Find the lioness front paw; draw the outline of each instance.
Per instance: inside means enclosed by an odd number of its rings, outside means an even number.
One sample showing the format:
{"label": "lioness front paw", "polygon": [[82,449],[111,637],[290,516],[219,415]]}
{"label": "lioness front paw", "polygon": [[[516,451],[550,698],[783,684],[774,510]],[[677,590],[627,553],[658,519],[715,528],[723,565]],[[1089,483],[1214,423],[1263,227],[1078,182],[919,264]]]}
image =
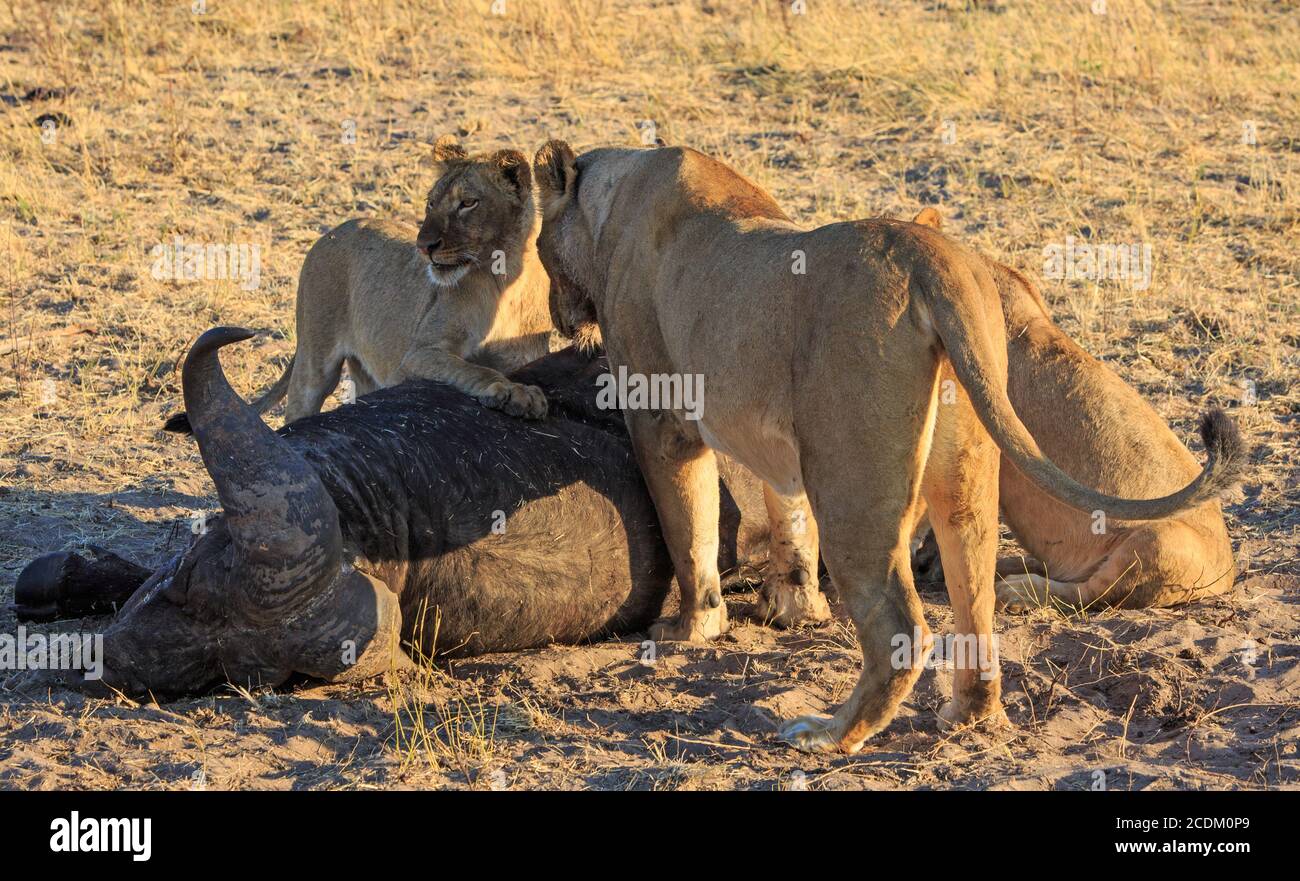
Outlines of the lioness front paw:
{"label": "lioness front paw", "polygon": [[683,613],[673,618],[664,618],[649,627],[650,639],[656,641],[677,641],[697,643],[705,643],[726,632],[728,626],[725,602],[716,608],[698,611],[689,616]]}
{"label": "lioness front paw", "polygon": [[511,416],[538,419],[544,418],[549,410],[544,392],[540,388],[530,385],[503,381],[494,383],[477,399],[489,407],[501,410]]}
{"label": "lioness front paw", "polygon": [[1046,582],[1039,584],[1040,579],[1036,576],[1022,577],[1013,575],[997,583],[995,587],[996,603],[998,611],[1013,613],[1026,613],[1051,604],[1051,592]]}

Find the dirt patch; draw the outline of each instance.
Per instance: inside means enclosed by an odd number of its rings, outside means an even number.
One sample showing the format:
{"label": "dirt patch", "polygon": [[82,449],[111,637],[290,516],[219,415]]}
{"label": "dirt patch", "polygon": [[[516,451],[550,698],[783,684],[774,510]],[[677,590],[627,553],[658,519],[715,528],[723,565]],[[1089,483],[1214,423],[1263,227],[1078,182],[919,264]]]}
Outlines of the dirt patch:
{"label": "dirt patch", "polygon": [[[308,685],[282,693],[223,690],[202,698],[157,705],[89,700],[75,693],[0,696],[0,785],[19,788],[374,788],[378,787],[764,789],[795,788],[988,788],[1049,789],[1292,788],[1300,784],[1300,652],[1294,576],[1248,578],[1233,597],[1182,610],[1114,613],[1067,621],[1048,612],[998,622],[1008,709],[1014,731],[941,733],[934,713],[949,693],[952,674],[941,667],[926,672],[898,718],[858,756],[833,758],[796,754],[773,737],[780,719],[831,709],[855,684],[860,659],[847,622],[783,633],[743,619],[754,595],[728,597],[737,625],[715,645],[702,648],[659,645],[653,658],[638,638],[581,647],[559,647],[445,663],[359,688]],[[940,633],[951,625],[945,597],[926,593],[927,620]]]}

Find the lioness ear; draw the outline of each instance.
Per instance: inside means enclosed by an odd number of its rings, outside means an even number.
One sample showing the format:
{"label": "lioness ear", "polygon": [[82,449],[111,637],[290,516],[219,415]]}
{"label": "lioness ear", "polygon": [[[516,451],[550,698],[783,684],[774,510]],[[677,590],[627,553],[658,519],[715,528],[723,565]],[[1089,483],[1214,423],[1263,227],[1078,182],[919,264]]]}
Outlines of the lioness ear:
{"label": "lioness ear", "polygon": [[550,207],[572,194],[577,175],[576,156],[571,148],[566,142],[559,140],[549,140],[536,153],[533,162],[533,172],[539,187],[543,210],[549,212]]}
{"label": "lioness ear", "polygon": [[492,155],[491,162],[494,169],[498,172],[517,196],[522,199],[528,195],[532,184],[532,173],[525,155],[518,150],[506,149]]}
{"label": "lioness ear", "polygon": [[934,207],[928,207],[923,209],[913,218],[912,222],[919,225],[928,226],[938,230],[942,230],[943,224],[942,216]]}
{"label": "lioness ear", "polygon": [[432,158],[435,163],[445,163],[451,161],[463,160],[467,158],[467,153],[454,135],[447,134],[438,137],[433,146]]}

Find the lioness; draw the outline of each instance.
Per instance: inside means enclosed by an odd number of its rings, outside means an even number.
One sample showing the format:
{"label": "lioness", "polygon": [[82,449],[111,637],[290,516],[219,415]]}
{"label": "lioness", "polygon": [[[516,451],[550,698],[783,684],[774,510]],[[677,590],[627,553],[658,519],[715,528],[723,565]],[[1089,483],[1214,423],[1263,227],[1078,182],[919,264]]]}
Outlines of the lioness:
{"label": "lioness", "polygon": [[[416,378],[442,381],[511,416],[545,417],[547,400],[539,388],[510,381],[502,374],[548,353],[552,332],[547,305],[549,280],[537,257],[535,242],[539,226],[528,158],[515,149],[470,156],[451,136],[437,140],[432,153],[437,178],[428,195],[423,225],[418,229],[397,220],[350,219],[318,240],[308,252],[300,274],[296,308],[297,350],[279,380],[251,406],[263,414],[287,395],[286,423],[316,413],[337,384],[345,361],[358,395]],[[189,432],[188,420],[183,412],[168,420],[165,430]]]}
{"label": "lioness", "polygon": [[[1004,460],[999,472],[999,496],[1004,519],[1021,545],[1036,559],[1009,558],[998,562],[998,606],[1016,611],[1051,603],[1074,610],[1099,604],[1131,608],[1172,605],[1219,594],[1230,589],[1236,576],[1231,543],[1217,498],[1161,521],[1129,522],[1109,520],[1062,505]],[[1111,369],[1087,353],[1056,326],[1039,291],[1025,276],[1005,265],[985,259],[1000,294],[1007,332],[1009,369],[1008,397],[1046,454],[1076,478],[1105,492],[1143,498],[1173,491],[1197,476],[1197,462],[1152,407]],[[955,406],[940,406],[936,438],[950,435],[952,420],[974,418],[965,395],[954,381]],[[940,228],[943,220],[934,208],[924,209],[913,221]],[[955,379],[950,363],[942,367],[943,380]]]}
{"label": "lioness", "polygon": [[[948,722],[1003,719],[996,651],[992,651],[993,581],[998,524],[996,471],[999,449],[1037,484],[1073,507],[1131,519],[1156,519],[1213,498],[1234,469],[1239,452],[1221,414],[1208,422],[1209,461],[1203,473],[1176,494],[1153,500],[1117,499],[1082,486],[1044,457],[1006,398],[1006,340],[997,288],[982,259],[929,227],[887,220],[838,223],[807,232],[795,227],[766,193],[717,161],[689,149],[598,149],[577,157],[565,142],[551,141],[533,159],[544,218],[538,251],[552,279],[551,312],[562,335],[598,325],[612,368],[643,376],[702,374],[705,402],[697,422],[676,409],[625,413],[636,453],[658,512],[681,589],[681,613],[651,630],[652,639],[708,639],[727,625],[716,566],[718,502],[715,450],[724,451],[755,472],[781,499],[798,500],[807,492],[829,570],[854,620],[865,661],[858,685],[833,717],[802,716],[783,727],[781,736],[801,748],[853,752],[888,723],[918,677],[930,637],[912,581],[908,548],[923,482],[946,572],[959,640],[979,646],[973,661],[958,664],[953,699],[942,712]],[[960,435],[932,446],[942,361],[946,353],[980,420],[959,426]]]}

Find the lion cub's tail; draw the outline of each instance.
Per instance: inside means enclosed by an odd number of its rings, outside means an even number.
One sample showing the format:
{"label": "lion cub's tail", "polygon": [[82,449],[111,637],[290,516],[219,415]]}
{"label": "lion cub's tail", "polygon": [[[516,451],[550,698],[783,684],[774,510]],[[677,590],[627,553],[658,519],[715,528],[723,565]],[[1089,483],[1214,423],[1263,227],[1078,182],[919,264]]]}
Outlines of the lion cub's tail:
{"label": "lion cub's tail", "polygon": [[988,272],[978,261],[940,258],[928,262],[934,275],[917,277],[938,334],[978,416],[1005,456],[1023,473],[1055,498],[1083,512],[1103,511],[1107,516],[1125,520],[1157,520],[1215,499],[1239,480],[1246,456],[1236,424],[1218,408],[1203,416],[1199,429],[1207,451],[1207,461],[1201,473],[1181,490],[1160,498],[1140,500],[1110,496],[1080,484],[1047,458],[1016,414],[1007,395],[1005,377],[996,366],[1005,362],[1005,330],[999,297]]}
{"label": "lion cub's tail", "polygon": [[[249,405],[258,415],[263,415],[277,404],[286,396],[294,365],[294,357],[291,357],[282,374],[269,390]],[[192,434],[192,428],[187,413],[183,411],[169,417],[162,427],[164,431],[186,434]]]}

